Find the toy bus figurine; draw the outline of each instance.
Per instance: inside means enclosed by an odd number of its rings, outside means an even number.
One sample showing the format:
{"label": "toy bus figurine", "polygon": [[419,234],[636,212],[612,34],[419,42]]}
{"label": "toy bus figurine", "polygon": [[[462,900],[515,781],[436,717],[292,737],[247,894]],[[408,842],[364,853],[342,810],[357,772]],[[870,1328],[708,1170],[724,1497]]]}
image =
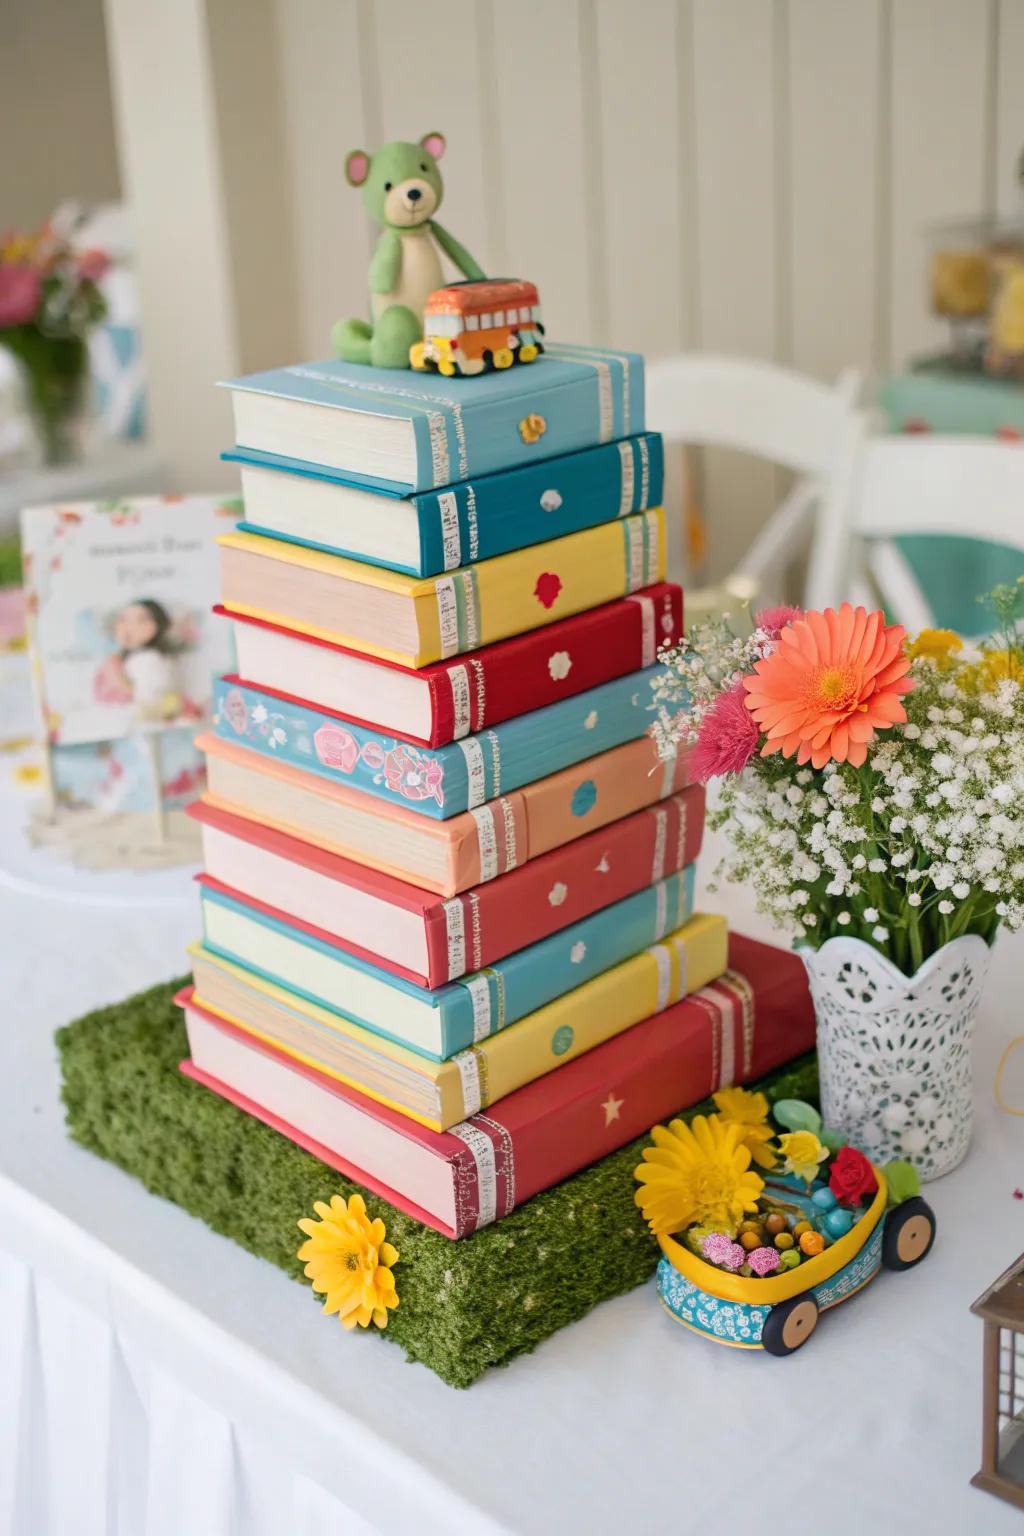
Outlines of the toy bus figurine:
{"label": "toy bus figurine", "polygon": [[411,368],[437,371],[446,376],[479,374],[492,369],[505,369],[516,363],[531,363],[543,350],[543,333],[537,289],[533,283],[511,279],[483,279],[454,283],[433,292],[427,302],[424,314],[424,339],[412,345],[409,356]]}

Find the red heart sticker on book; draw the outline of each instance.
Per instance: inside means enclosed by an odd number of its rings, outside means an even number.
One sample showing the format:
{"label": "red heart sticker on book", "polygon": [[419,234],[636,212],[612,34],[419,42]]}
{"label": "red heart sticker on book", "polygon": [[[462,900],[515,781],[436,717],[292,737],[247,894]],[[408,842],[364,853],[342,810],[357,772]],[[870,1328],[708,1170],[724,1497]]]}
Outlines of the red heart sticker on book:
{"label": "red heart sticker on book", "polygon": [[534,594],[537,599],[546,609],[550,609],[557,598],[562,589],[562,583],[559,576],[555,573],[545,572],[538,577],[534,590]]}

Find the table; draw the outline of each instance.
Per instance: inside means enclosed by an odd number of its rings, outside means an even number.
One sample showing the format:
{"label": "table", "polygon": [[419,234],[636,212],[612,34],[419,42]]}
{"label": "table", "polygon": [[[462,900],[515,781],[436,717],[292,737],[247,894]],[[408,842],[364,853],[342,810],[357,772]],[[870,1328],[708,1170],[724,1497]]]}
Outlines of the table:
{"label": "table", "polygon": [[[150,877],[112,876],[84,902],[83,877],[72,877],[66,900],[50,866],[34,886],[22,861],[16,881],[0,877],[0,956],[8,1006],[0,1053],[0,1530],[18,1536],[367,1536],[371,1532],[488,1536],[709,1529],[724,1517],[742,1531],[740,1479],[763,1456],[766,1517],[794,1536],[806,1533],[1019,1532],[1015,1512],[967,1485],[979,1459],[981,1330],[968,1305],[1024,1246],[1024,1205],[1012,1192],[1024,1179],[1024,1122],[997,1114],[990,1098],[995,1058],[1018,1024],[1023,939],[999,941],[977,1042],[979,1132],[965,1165],[927,1191],[940,1219],[940,1242],[914,1276],[883,1275],[862,1297],[826,1317],[808,1349],[786,1361],[719,1349],[685,1334],[660,1312],[651,1285],[605,1305],[512,1365],[459,1394],[373,1337],[344,1335],[301,1288],[64,1137],[51,1031],[71,1016],[178,973],[198,917],[187,871]],[[18,803],[0,796],[0,866],[20,839]],[[729,892],[729,912],[752,932],[749,892]],[[1024,1063],[1013,1087],[1024,1102]]]}
{"label": "table", "polygon": [[144,443],[126,443],[110,442],[97,448],[80,462],[60,467],[0,472],[0,535],[17,532],[20,509],[24,506],[93,499],[111,499],[122,496],[160,493],[169,489],[167,465],[155,449]]}

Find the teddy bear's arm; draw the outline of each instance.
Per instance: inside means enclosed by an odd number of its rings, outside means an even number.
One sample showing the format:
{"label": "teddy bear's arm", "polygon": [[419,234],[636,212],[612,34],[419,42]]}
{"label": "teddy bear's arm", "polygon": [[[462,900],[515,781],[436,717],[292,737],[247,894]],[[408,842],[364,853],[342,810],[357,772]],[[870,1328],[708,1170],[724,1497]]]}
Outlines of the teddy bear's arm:
{"label": "teddy bear's arm", "polygon": [[380,294],[392,292],[397,285],[401,264],[401,241],[399,236],[394,230],[384,229],[380,235],[369,268],[369,287],[371,292]]}
{"label": "teddy bear's arm", "polygon": [[436,221],[432,221],[431,226],[434,235],[442,249],[467,279],[482,279],[486,275],[470,254],[447,230]]}

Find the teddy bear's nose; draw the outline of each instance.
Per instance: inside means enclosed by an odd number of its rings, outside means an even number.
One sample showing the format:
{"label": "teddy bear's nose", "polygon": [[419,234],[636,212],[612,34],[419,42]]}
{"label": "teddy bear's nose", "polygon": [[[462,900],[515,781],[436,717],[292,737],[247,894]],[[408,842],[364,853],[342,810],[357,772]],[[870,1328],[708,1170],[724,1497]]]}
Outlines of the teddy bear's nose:
{"label": "teddy bear's nose", "polygon": [[406,195],[411,202],[417,202],[421,197],[423,192],[419,189],[414,187],[413,188],[409,188]]}

